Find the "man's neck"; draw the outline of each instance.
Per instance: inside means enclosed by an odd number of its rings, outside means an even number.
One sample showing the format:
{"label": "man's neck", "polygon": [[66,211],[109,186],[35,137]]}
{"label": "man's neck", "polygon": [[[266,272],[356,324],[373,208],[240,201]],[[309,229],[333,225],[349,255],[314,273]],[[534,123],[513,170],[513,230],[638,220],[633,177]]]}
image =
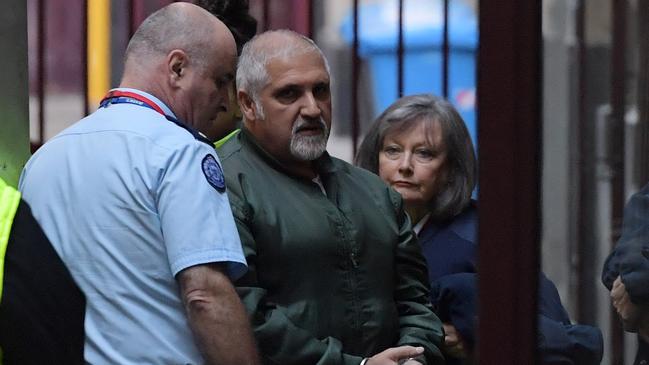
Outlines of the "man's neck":
{"label": "man's neck", "polygon": [[131,78],[125,76],[121,81],[119,87],[122,88],[129,88],[139,90],[147,93],[154,96],[163,103],[178,117],[177,112],[174,107],[173,101],[168,92],[162,87],[157,83],[153,81],[149,82],[147,79]]}

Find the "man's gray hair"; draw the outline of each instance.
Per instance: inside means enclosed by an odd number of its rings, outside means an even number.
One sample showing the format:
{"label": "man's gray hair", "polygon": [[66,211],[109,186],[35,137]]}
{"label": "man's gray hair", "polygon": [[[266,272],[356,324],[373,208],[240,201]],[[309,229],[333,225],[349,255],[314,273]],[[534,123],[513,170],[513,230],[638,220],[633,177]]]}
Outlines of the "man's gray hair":
{"label": "man's gray hair", "polygon": [[[302,54],[315,51],[321,56],[328,74],[330,75],[330,68],[327,60],[320,48],[310,38],[290,30],[284,29],[268,31],[257,35],[244,45],[243,49],[239,58],[236,77],[237,88],[241,89],[250,95],[259,109],[261,106],[259,102],[259,94],[269,81],[269,76],[267,70],[267,65],[272,59],[279,58],[285,59]],[[270,37],[283,36],[287,38],[292,38],[296,41],[287,41],[277,48],[267,43]],[[263,111],[260,111],[262,115],[263,120]]]}
{"label": "man's gray hair", "polygon": [[174,9],[169,5],[148,16],[139,27],[130,40],[125,53],[125,62],[131,60],[144,65],[150,57],[164,55],[175,49],[183,50],[188,56],[190,63],[194,63],[201,69],[205,69],[209,62],[214,45],[213,32],[210,21],[211,14],[205,11],[205,17],[191,15],[184,9]]}

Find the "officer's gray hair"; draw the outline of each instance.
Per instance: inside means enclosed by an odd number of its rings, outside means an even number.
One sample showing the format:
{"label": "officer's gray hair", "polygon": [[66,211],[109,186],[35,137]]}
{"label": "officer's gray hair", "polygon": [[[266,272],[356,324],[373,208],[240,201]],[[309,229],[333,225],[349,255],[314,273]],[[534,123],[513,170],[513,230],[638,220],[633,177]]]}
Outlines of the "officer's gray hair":
{"label": "officer's gray hair", "polygon": [[471,200],[472,192],[476,184],[477,171],[476,158],[471,138],[463,120],[452,104],[442,98],[428,94],[420,94],[402,97],[390,106],[377,118],[363,141],[355,158],[356,165],[378,174],[379,170],[379,154],[382,148],[386,136],[394,132],[401,132],[410,130],[423,123],[430,143],[430,133],[433,123],[439,123],[442,134],[442,140],[446,150],[446,162],[444,167],[447,172],[447,181],[430,203],[429,208],[433,220],[438,222],[453,218],[468,206]]}
{"label": "officer's gray hair", "polygon": [[[236,77],[237,88],[246,92],[251,97],[263,119],[263,111],[259,102],[259,95],[261,91],[267,84],[270,80],[267,70],[267,65],[272,59],[279,58],[285,59],[302,54],[315,51],[322,57],[327,72],[330,76],[330,68],[327,60],[320,48],[309,38],[293,31],[285,29],[268,31],[257,35],[244,45],[238,63]],[[269,46],[268,42],[269,38],[279,35],[287,37],[287,41],[278,47]]]}
{"label": "officer's gray hair", "polygon": [[125,61],[133,61],[140,65],[146,64],[148,59],[154,56],[165,55],[175,49],[183,50],[188,56],[190,63],[194,63],[200,69],[204,70],[210,62],[211,52],[214,48],[212,15],[203,9],[199,12],[190,12],[184,7],[179,7],[172,4],[155,12],[144,20],[130,40],[125,53]]}

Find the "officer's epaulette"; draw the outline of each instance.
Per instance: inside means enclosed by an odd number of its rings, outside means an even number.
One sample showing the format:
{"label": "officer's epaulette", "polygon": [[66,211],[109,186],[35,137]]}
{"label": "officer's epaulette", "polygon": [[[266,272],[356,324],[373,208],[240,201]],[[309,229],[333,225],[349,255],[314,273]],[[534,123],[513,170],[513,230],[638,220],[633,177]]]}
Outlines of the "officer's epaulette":
{"label": "officer's epaulette", "polygon": [[189,132],[195,139],[199,141],[207,144],[211,147],[213,148],[214,146],[212,141],[211,141],[198,131],[195,129],[189,126],[177,119],[173,117],[166,115],[166,119],[170,121]]}

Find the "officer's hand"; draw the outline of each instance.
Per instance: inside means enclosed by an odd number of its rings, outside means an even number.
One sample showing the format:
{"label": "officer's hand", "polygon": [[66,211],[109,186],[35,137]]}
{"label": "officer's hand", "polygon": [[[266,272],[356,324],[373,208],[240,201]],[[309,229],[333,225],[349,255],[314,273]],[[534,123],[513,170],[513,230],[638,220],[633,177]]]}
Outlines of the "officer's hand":
{"label": "officer's hand", "polygon": [[446,353],[451,356],[457,358],[463,359],[467,357],[466,348],[460,334],[457,330],[452,324],[448,323],[443,323],[443,325],[445,336],[445,341]]}
{"label": "officer's hand", "polygon": [[416,365],[422,364],[418,361],[409,358],[414,358],[424,353],[424,347],[402,346],[399,347],[389,348],[380,353],[370,357],[366,363],[366,365],[397,365],[399,364]]}
{"label": "officer's hand", "polygon": [[621,281],[621,277],[618,276],[613,284],[610,295],[612,303],[621,319],[626,331],[635,332],[637,331],[639,326],[640,312],[639,308],[632,302],[623,282]]}

